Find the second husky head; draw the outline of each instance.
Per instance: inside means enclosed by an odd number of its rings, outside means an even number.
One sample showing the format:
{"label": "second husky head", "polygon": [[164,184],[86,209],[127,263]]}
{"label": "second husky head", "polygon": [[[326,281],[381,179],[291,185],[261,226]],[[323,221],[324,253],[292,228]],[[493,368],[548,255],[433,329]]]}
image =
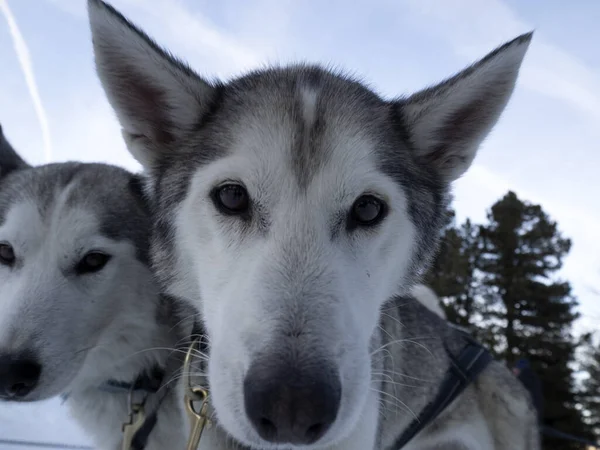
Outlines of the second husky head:
{"label": "second husky head", "polygon": [[[102,164],[61,163],[32,167],[19,157],[0,131],[0,400],[32,401],[45,399],[67,392],[99,385],[114,375],[116,365],[124,366],[124,361],[151,360],[148,352],[132,358],[133,351],[142,348],[157,313],[157,287],[149,267],[147,256],[149,221],[138,178],[123,169]],[[131,373],[118,373],[124,377],[137,377],[139,368],[134,366]]]}
{"label": "second husky head", "polygon": [[207,81],[158,47],[150,38],[105,3],[92,0],[89,9],[98,74],[121,123],[129,150],[146,168],[156,212],[152,257],[158,275],[168,293],[190,300],[199,310],[210,341],[209,378],[212,400],[220,423],[235,438],[252,448],[326,447],[347,436],[359,419],[370,389],[372,338],[379,322],[381,306],[392,296],[412,286],[435,250],[450,183],[468,170],[479,145],[499,117],[510,96],[531,35],[525,35],[511,41],[453,78],[409,97],[386,101],[357,81],[316,66],[298,65],[260,70],[222,84]]}

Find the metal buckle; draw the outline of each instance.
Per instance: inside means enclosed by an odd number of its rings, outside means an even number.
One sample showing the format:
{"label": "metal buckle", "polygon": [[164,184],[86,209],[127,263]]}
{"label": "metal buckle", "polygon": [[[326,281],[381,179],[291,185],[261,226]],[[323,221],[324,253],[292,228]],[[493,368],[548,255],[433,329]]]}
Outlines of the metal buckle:
{"label": "metal buckle", "polygon": [[128,394],[128,421],[122,424],[122,430],[123,435],[122,446],[122,450],[131,450],[133,439],[135,435],[143,425],[146,419],[145,415],[144,404],[146,399],[145,395],[141,402],[134,402],[133,396],[134,392],[134,388],[133,385]]}
{"label": "metal buckle", "polygon": [[[204,430],[206,426],[210,426],[210,422],[208,418],[208,399],[209,395],[208,390],[200,386],[193,386],[191,379],[191,370],[192,352],[199,343],[199,339],[197,337],[189,347],[185,358],[183,370],[184,384],[185,393],[184,397],[186,412],[192,424],[191,430],[186,449],[189,450],[197,450]],[[200,406],[197,411],[194,405],[196,402],[200,402]]]}

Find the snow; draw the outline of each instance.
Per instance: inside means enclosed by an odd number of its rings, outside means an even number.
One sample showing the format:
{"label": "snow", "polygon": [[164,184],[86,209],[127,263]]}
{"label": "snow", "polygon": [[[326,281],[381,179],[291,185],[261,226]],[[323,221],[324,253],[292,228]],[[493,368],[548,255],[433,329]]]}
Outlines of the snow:
{"label": "snow", "polygon": [[[0,403],[0,440],[13,440],[78,445],[91,445],[90,440],[69,415],[68,409],[62,405],[59,398],[35,403],[10,403],[6,402]],[[32,450],[40,447],[4,444],[0,442],[0,450]]]}

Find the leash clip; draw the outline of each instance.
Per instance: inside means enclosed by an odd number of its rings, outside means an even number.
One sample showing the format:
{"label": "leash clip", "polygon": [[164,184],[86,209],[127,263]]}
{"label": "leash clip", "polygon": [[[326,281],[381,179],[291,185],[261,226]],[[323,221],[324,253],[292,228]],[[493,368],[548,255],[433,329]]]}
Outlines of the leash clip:
{"label": "leash clip", "polygon": [[[208,390],[200,386],[196,386],[192,385],[191,376],[191,369],[192,353],[199,342],[199,339],[195,339],[189,347],[186,356],[184,364],[184,386],[185,392],[184,399],[186,412],[192,424],[190,434],[187,445],[187,450],[197,450],[205,427],[212,425],[208,417],[208,399],[209,395]],[[200,402],[200,406],[198,410],[194,407],[196,402]]]}
{"label": "leash clip", "polygon": [[134,402],[133,395],[134,391],[134,387],[132,387],[129,392],[128,397],[128,420],[122,424],[122,431],[123,435],[122,446],[122,450],[131,450],[134,437],[143,425],[146,419],[144,407],[145,399],[140,402]]}

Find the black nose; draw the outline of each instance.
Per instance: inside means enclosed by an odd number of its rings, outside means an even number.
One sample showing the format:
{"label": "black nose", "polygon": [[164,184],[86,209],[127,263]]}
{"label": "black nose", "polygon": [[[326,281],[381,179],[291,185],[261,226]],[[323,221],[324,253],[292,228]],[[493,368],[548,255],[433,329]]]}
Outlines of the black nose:
{"label": "black nose", "polygon": [[338,373],[327,364],[312,364],[306,369],[296,368],[279,363],[274,365],[272,362],[256,360],[252,365],[244,381],[244,396],[246,413],[255,428],[263,439],[274,443],[304,445],[315,443],[325,434],[335,420],[338,412],[341,396],[341,383]]}
{"label": "black nose", "polygon": [[38,383],[41,372],[41,366],[31,358],[18,356],[9,355],[7,356],[0,356],[0,398],[11,399],[17,400],[24,397],[32,391]]}

